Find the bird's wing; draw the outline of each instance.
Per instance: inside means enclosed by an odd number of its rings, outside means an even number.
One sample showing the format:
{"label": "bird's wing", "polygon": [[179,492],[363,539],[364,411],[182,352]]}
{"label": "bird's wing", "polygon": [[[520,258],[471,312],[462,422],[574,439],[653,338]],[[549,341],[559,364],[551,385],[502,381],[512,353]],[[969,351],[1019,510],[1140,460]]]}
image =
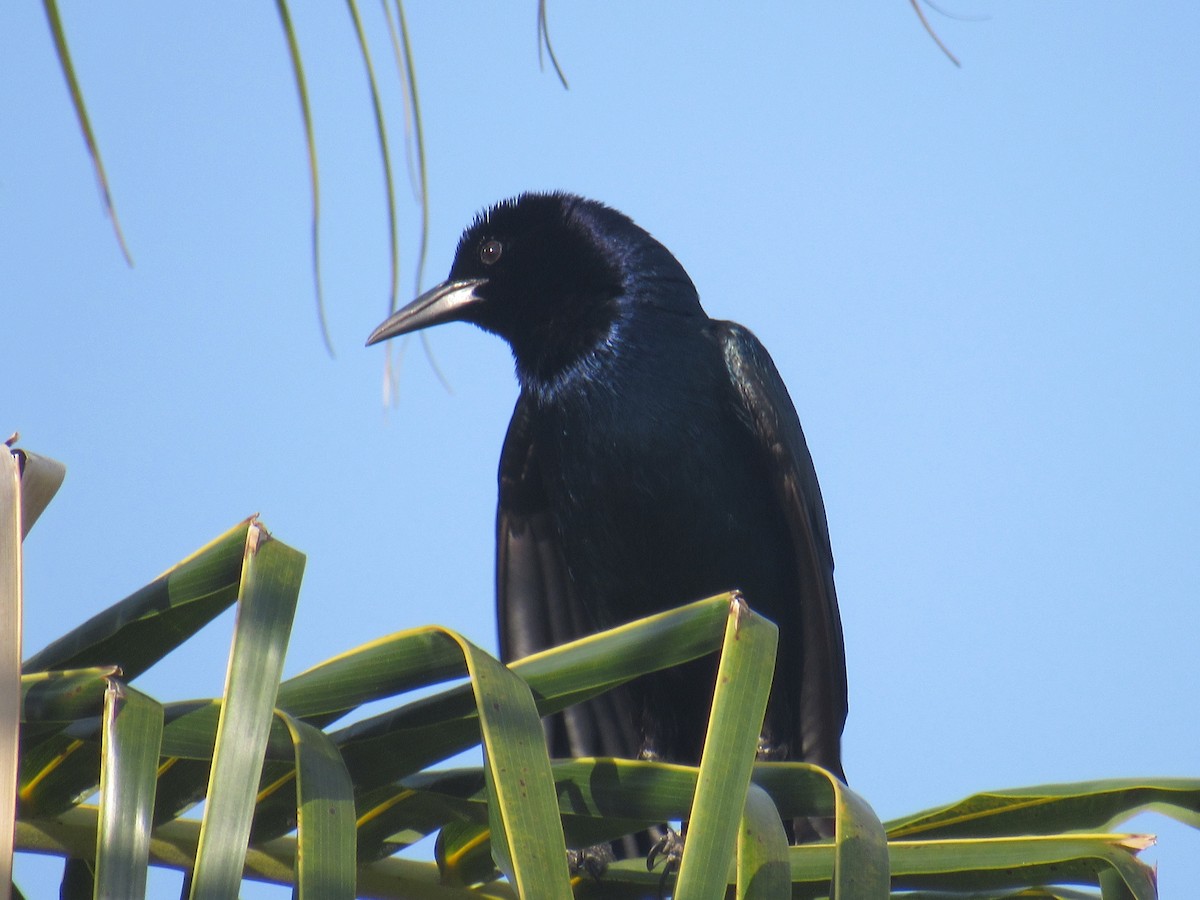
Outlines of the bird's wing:
{"label": "bird's wing", "polygon": [[760,447],[787,520],[794,549],[802,630],[800,652],[781,653],[779,658],[793,660],[790,671],[779,671],[779,678],[799,679],[800,697],[798,731],[801,737],[800,758],[827,768],[844,779],[840,761],[840,739],[847,713],[847,687],[843,638],[833,578],[833,560],[822,496],[800,422],[785,386],[765,348],[748,330],[732,322],[715,322],[717,334],[735,392],[738,411]]}
{"label": "bird's wing", "polygon": [[522,397],[513,413],[500,458],[497,521],[497,609],[501,657],[507,662],[572,639],[579,634],[577,623],[572,620],[571,586],[541,478],[528,406]]}
{"label": "bird's wing", "polygon": [[[531,409],[523,397],[517,403],[501,453],[497,521],[497,611],[501,658],[506,662],[582,637],[596,630],[574,592],[544,488],[538,458],[538,447],[531,430]],[[575,707],[547,722],[547,734],[551,756],[636,756],[640,744],[622,687]]]}

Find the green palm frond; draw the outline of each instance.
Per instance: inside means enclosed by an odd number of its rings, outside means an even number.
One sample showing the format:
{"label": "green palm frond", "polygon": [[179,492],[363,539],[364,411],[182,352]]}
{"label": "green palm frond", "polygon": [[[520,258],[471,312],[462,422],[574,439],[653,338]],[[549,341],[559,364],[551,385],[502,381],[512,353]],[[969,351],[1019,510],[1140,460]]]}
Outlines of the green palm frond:
{"label": "green palm frond", "polygon": [[[896,891],[910,897],[1155,898],[1154,872],[1136,857],[1153,839],[1110,831],[1139,810],[1153,809],[1200,828],[1200,779],[1123,779],[994,791],[881,824],[866,801],[821,768],[801,763],[760,763],[754,757],[773,666],[776,629],[735,595],[713,597],[505,665],[448,630],[431,626],[384,636],[279,682],[305,559],[252,520],[243,521],[147,585],[34,654],[7,685],[19,698],[6,724],[14,734],[19,708],[21,763],[11,770],[20,808],[4,815],[17,851],[55,854],[65,859],[64,884],[97,896],[140,896],[149,864],[189,872],[192,897],[235,895],[243,877],[293,885],[297,897],[639,897],[665,888],[680,898],[815,896],[885,897]],[[701,766],[614,759],[548,760],[538,718],[638,677],[710,653],[720,653],[718,682]],[[128,684],[235,603],[238,608],[224,694],[218,698],[159,703]],[[680,870],[666,877],[637,860],[616,862],[602,879],[568,876],[565,852],[680,819],[690,823]],[[22,472],[10,452],[7,492],[0,492],[0,542],[9,549],[3,576],[19,570]],[[834,839],[787,848],[781,822],[799,817],[835,817]],[[438,763],[473,744],[482,744],[484,765],[443,770]],[[407,849],[430,834],[438,836],[434,861],[407,858]],[[341,726],[364,705],[391,698],[396,706]],[[410,699],[411,692],[465,679],[431,695]],[[202,821],[188,812],[206,799]]]}

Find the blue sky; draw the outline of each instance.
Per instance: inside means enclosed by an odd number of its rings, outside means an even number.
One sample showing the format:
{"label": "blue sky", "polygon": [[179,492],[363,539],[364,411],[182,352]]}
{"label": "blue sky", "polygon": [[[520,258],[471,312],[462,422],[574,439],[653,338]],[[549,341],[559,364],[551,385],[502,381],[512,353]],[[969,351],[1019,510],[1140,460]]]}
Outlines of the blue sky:
{"label": "blue sky", "polygon": [[[662,240],[689,269],[709,313],[750,326],[770,349],[796,401],[821,478],[834,546],[852,692],[844,761],[851,783],[886,818],[991,788],[1118,776],[1198,775],[1195,652],[1200,623],[1200,374],[1200,144],[1196,6],[958,2],[930,19],[965,65],[957,70],[924,35],[908,4],[763,4],[749,15],[727,4],[549,4],[550,31],[571,90],[537,67],[533,1],[523,4],[412,4],[409,15],[425,117],[431,214],[427,286],[445,276],[459,234],[479,207],[526,189],[567,188],[619,207]],[[429,341],[454,392],[443,389],[416,342],[406,348],[395,407],[380,402],[384,351],[361,343],[387,311],[386,211],[370,101],[352,29],[343,7],[293,9],[313,104],[323,187],[323,272],[336,359],[325,354],[314,316],[304,133],[274,7],[64,5],[64,22],[136,267],[126,268],[105,218],[41,10],[7,3],[0,14],[0,257],[4,318],[0,347],[8,377],[0,428],[69,466],[63,491],[26,542],[26,653],[131,591],[242,518],[257,511],[276,536],[309,554],[288,674],[384,633],[437,621],[493,648],[492,575],[495,462],[516,391],[505,345],[465,325],[435,329]],[[225,618],[139,682],[163,701],[219,693],[230,626]],[[1200,881],[1200,837],[1149,815],[1130,828],[1155,831],[1163,897],[1191,897]],[[375,8],[365,9],[402,179],[401,95]],[[402,296],[412,294],[418,230],[416,205],[400,180]],[[51,896],[46,866],[23,861],[30,896]]]}

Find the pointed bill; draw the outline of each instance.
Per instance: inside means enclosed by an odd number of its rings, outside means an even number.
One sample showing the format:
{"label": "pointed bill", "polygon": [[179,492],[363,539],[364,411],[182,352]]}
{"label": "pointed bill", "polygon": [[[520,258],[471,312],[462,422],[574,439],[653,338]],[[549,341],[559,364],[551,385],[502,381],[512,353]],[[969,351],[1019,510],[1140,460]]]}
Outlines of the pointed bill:
{"label": "pointed bill", "polygon": [[426,292],[392,315],[372,332],[365,345],[369,346],[396,336],[412,332],[435,325],[464,319],[469,309],[483,302],[483,298],[475,293],[475,289],[487,281],[482,278],[447,281]]}

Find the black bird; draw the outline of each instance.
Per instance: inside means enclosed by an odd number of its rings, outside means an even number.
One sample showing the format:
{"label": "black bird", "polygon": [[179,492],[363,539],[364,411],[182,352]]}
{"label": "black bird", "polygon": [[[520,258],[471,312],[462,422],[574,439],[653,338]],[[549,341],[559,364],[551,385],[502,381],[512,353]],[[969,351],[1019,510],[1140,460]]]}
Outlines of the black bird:
{"label": "black bird", "polygon": [[[507,661],[637,618],[731,589],[741,589],[752,608],[773,620],[780,628],[777,667],[762,737],[763,758],[815,762],[842,778],[840,740],[848,707],[844,654],[825,511],[813,465],[792,401],[768,353],[748,329],[706,316],[690,277],[667,249],[626,216],[597,202],[562,193],[521,195],[481,213],[459,242],[449,279],[388,318],[369,338],[368,344],[441,323],[466,320],[506,339],[513,352],[520,392],[500,458],[497,527],[497,602],[501,655]],[[547,727],[552,756],[606,755],[696,764],[700,758],[715,674],[712,658],[646,677],[555,717]]]}

